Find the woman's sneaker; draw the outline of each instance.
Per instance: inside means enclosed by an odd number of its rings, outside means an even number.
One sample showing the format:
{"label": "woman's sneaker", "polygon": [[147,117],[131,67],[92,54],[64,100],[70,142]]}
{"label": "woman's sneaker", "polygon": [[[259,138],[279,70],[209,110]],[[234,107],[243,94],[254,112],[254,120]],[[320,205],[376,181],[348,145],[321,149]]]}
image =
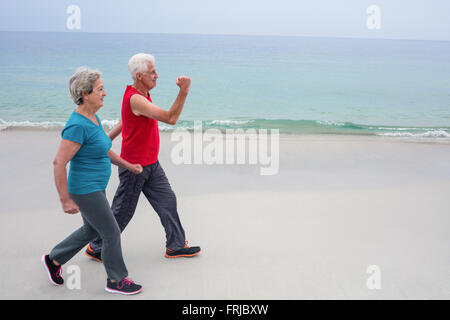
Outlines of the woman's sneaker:
{"label": "woman's sneaker", "polygon": [[45,269],[46,270],[50,280],[54,285],[59,286],[64,284],[64,281],[62,277],[62,268],[60,264],[60,266],[56,266],[51,260],[48,255],[43,255],[41,259],[43,265]]}
{"label": "woman's sneaker", "polygon": [[127,277],[118,282],[113,282],[112,283],[110,279],[107,279],[107,284],[105,288],[106,291],[112,293],[118,293],[126,295],[131,295],[139,293],[142,291],[142,286],[140,285],[135,284],[131,279]]}

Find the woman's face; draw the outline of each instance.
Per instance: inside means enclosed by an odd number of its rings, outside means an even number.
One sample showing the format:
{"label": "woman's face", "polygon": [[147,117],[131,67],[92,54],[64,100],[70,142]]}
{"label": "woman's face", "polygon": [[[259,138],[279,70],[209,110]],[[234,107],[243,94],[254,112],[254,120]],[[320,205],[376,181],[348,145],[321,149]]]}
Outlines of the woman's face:
{"label": "woman's face", "polygon": [[93,89],[92,93],[85,96],[85,101],[91,105],[96,107],[98,109],[102,107],[103,105],[103,100],[106,95],[106,91],[104,89],[104,85],[101,77],[94,82]]}

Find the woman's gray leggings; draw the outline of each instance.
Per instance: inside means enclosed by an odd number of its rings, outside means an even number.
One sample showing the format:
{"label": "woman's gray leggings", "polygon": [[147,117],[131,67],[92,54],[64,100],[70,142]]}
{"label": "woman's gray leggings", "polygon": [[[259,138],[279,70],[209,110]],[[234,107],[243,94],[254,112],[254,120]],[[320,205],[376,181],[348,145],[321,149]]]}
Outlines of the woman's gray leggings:
{"label": "woman's gray leggings", "polygon": [[69,236],[57,245],[49,254],[49,258],[57,261],[58,263],[63,264],[68,261],[91,241],[99,236],[103,239],[103,244],[101,253],[102,259],[108,278],[116,281],[120,281],[128,276],[127,270],[123,260],[121,247],[120,230],[112,212],[106,197],[105,191],[99,191],[82,195],[78,194],[70,194],[71,199],[77,204],[80,210],[84,225],[75,231]]}

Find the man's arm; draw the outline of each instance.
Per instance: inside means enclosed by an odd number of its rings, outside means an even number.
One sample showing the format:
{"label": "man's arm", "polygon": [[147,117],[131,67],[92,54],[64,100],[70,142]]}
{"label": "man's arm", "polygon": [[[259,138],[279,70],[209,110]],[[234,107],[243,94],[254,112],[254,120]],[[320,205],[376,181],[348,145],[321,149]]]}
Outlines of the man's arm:
{"label": "man's arm", "polygon": [[181,113],[187,97],[189,91],[191,80],[187,77],[182,76],[177,78],[176,84],[179,86],[180,90],[176,99],[171,107],[168,111],[163,109],[147,100],[146,98],[142,96],[137,94],[133,95],[130,99],[130,106],[133,113],[139,116],[141,115],[172,125],[176,124]]}
{"label": "man's arm", "polygon": [[121,119],[118,124],[111,129],[108,134],[108,135],[112,142],[112,140],[113,140],[121,133],[122,129],[122,124]]}

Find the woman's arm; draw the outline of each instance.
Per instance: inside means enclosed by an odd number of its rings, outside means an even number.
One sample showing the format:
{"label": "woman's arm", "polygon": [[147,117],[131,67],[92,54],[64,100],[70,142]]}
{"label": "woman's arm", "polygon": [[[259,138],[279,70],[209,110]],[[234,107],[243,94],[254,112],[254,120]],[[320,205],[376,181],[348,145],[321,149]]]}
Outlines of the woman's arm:
{"label": "woman's arm", "polygon": [[143,170],[141,165],[139,164],[132,164],[122,158],[115,153],[111,150],[109,150],[107,154],[110,158],[112,163],[115,165],[122,167],[136,174],[140,174]]}
{"label": "woman's arm", "polygon": [[60,198],[61,204],[65,213],[74,214],[79,212],[79,208],[72,200],[69,195],[67,183],[67,172],[66,168],[67,164],[73,157],[77,153],[81,146],[81,144],[74,142],[69,140],[63,139],[60,145],[54,160],[53,162],[54,168],[54,174],[55,184]]}

